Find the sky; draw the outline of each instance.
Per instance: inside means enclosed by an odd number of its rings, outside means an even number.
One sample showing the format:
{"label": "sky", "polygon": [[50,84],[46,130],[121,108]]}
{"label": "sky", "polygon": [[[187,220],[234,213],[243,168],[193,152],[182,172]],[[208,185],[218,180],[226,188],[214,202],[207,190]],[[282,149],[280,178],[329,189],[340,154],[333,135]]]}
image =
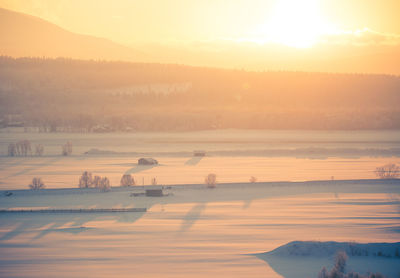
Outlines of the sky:
{"label": "sky", "polygon": [[[136,54],[115,58],[116,52],[105,55],[91,53],[77,54],[71,58],[96,59],[119,59],[135,61],[188,64],[186,65],[221,67],[252,70],[280,70],[391,74],[400,75],[400,67],[392,61],[400,60],[400,0],[112,0],[0,0],[0,7],[38,17],[55,24],[71,32],[108,39],[145,55]],[[40,52],[23,52],[25,56],[42,56],[55,57],[69,55],[64,52],[53,54],[48,49]],[[4,53],[12,56],[19,55]]]}
{"label": "sky", "polygon": [[0,0],[0,7],[40,17],[73,32],[107,38],[122,44],[131,45],[140,42],[164,43],[223,40],[250,41],[262,44],[272,42],[300,48],[309,47],[321,42],[343,42],[344,38],[350,34],[357,37],[363,36],[364,43],[372,37],[382,43],[398,43],[400,32],[400,1],[396,0],[145,0],[14,0]]}

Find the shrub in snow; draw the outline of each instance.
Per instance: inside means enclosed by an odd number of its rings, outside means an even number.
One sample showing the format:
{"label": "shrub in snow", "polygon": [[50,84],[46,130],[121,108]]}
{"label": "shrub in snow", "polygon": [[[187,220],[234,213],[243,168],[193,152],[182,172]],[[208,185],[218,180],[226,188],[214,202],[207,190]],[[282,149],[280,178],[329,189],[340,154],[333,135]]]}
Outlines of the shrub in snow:
{"label": "shrub in snow", "polygon": [[93,183],[92,174],[90,172],[86,171],[84,171],[79,180],[79,188],[87,188],[91,187]]}
{"label": "shrub in snow", "polygon": [[39,144],[35,146],[35,155],[38,156],[42,156],[44,152],[44,146],[40,144]]}
{"label": "shrub in snow", "polygon": [[69,140],[65,145],[62,146],[62,155],[67,156],[72,154],[72,144]]}
{"label": "shrub in snow", "polygon": [[339,251],[336,256],[335,260],[335,264],[334,268],[338,270],[340,273],[344,273],[345,271],[346,262],[348,258],[347,254],[345,252],[341,251]]}
{"label": "shrub in snow", "polygon": [[394,179],[399,177],[400,173],[400,167],[393,163],[389,163],[381,167],[377,167],[375,171],[375,173],[379,178],[384,179]]}
{"label": "shrub in snow", "polygon": [[208,177],[207,175],[205,179],[205,184],[206,184],[208,188],[215,188],[216,186],[217,181],[216,176],[216,174],[210,173],[209,175],[208,173]]}
{"label": "shrub in snow", "polygon": [[384,276],[378,273],[363,275],[355,272],[345,273],[346,263],[346,262],[348,258],[345,252],[341,251],[339,251],[336,255],[335,260],[335,264],[333,268],[329,272],[324,266],[318,275],[318,278],[385,278]]}
{"label": "shrub in snow", "polygon": [[34,177],[32,180],[31,185],[30,183],[29,188],[33,190],[37,190],[44,189],[45,187],[45,185],[41,178]]}
{"label": "shrub in snow", "polygon": [[133,177],[131,176],[133,175],[128,174],[124,174],[121,179],[120,184],[120,186],[124,187],[133,186],[135,185],[135,182]]}

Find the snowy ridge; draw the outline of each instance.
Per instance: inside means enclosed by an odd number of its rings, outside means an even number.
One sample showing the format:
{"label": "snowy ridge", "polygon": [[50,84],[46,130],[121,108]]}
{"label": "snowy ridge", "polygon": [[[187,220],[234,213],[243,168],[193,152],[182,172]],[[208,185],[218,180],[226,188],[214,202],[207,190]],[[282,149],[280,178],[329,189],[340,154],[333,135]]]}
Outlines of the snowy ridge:
{"label": "snowy ridge", "polygon": [[350,242],[336,242],[332,241],[328,242],[310,241],[294,241],[281,246],[269,252],[264,253],[265,255],[280,256],[284,256],[291,257],[298,256],[329,257],[333,256],[340,251],[345,251],[348,256],[353,257],[367,256],[377,257],[396,258],[400,259],[400,242],[394,243],[366,243],[366,244]]}

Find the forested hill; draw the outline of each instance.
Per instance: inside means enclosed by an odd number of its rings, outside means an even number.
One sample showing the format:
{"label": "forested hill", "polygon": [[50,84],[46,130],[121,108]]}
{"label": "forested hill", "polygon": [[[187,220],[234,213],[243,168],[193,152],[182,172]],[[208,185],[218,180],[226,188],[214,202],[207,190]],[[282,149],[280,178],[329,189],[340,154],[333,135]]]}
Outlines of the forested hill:
{"label": "forested hill", "polygon": [[400,76],[378,75],[292,72],[257,72],[160,64],[150,64],[62,59],[20,58],[0,57],[0,112],[3,126],[7,126],[13,118],[19,118],[25,126],[34,126],[53,131],[90,131],[103,130],[110,131],[141,130],[192,130],[220,128],[299,129],[387,129],[400,128]]}

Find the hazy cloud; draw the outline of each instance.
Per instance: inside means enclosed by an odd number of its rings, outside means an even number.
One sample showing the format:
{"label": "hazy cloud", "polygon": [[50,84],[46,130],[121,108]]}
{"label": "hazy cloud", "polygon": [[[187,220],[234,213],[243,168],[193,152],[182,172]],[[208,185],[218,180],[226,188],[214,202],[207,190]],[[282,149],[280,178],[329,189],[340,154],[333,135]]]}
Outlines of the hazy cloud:
{"label": "hazy cloud", "polygon": [[336,44],[366,45],[378,44],[387,45],[395,45],[400,44],[400,35],[384,33],[377,32],[367,28],[362,29],[354,31],[345,31],[335,34],[321,36],[321,42],[331,44],[331,43]]}

